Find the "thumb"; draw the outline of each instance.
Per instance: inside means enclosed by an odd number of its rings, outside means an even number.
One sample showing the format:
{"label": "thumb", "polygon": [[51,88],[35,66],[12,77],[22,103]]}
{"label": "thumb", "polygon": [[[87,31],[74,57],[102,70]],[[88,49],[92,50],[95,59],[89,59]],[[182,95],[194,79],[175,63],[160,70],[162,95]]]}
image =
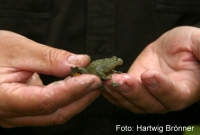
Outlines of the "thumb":
{"label": "thumb", "polygon": [[0,61],[4,60],[3,61],[3,63],[12,68],[15,68],[19,70],[23,70],[33,72],[58,76],[64,76],[68,75],[71,70],[70,67],[73,66],[85,66],[89,63],[90,59],[91,58],[87,55],[77,55],[67,51],[50,47],[37,43],[18,34],[6,31],[0,31],[0,50],[4,50],[0,53],[0,58],[4,58]]}

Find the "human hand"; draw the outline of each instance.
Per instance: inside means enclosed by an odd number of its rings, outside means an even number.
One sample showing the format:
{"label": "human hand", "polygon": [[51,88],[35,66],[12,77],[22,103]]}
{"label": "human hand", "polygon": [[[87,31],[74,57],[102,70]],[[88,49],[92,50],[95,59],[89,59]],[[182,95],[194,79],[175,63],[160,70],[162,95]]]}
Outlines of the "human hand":
{"label": "human hand", "polygon": [[200,62],[199,64],[200,56],[200,29],[192,27],[178,27],[167,32],[154,42],[147,46],[134,62],[130,68],[127,74],[117,74],[112,76],[112,80],[105,82],[105,87],[107,91],[103,95],[111,102],[117,105],[136,113],[165,113],[171,111],[175,111],[183,109],[196,102],[200,99]]}
{"label": "human hand", "polygon": [[100,79],[92,75],[84,75],[71,78],[69,77],[64,80],[54,82],[46,86],[43,85],[37,73],[59,76],[68,76],[71,71],[70,66],[85,66],[89,63],[90,59],[87,55],[76,55],[66,51],[53,48],[37,43],[17,34],[6,31],[0,31],[0,126],[8,128],[10,127],[27,126],[41,126],[58,124],[62,124],[81,111],[93,101],[99,94],[98,88],[101,83]]}

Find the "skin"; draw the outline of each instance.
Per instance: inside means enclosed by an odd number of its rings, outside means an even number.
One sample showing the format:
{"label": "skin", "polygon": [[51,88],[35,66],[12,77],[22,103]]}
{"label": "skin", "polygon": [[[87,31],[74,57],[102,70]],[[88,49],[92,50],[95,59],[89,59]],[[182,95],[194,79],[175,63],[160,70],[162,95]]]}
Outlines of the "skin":
{"label": "skin", "polygon": [[[112,76],[112,80],[109,80],[104,83],[106,90],[103,94],[109,101],[116,105],[127,109],[135,113],[164,113],[172,111],[176,111],[181,110],[187,107],[196,102],[200,100],[200,82],[199,84],[200,76],[200,29],[192,27],[177,27],[165,33],[158,39],[147,46],[133,63],[130,68],[128,72],[123,74],[115,74]],[[113,86],[113,82],[118,85]]]}
{"label": "skin", "polygon": [[0,54],[0,126],[7,128],[25,126],[42,126],[62,124],[84,109],[94,100],[98,97],[100,93],[98,89],[101,82],[99,78],[93,75],[85,75],[71,78],[69,77],[63,80],[57,82],[53,82],[45,87],[42,82],[37,73],[59,76],[68,76],[71,70],[70,66],[85,66],[89,63],[90,59],[87,55],[77,55],[66,51],[53,48],[37,43],[17,34],[6,31],[0,31],[0,50],[4,50]]}
{"label": "skin", "polygon": [[[89,62],[89,57],[84,55],[76,55],[69,52],[49,47],[39,44],[17,34],[5,31],[0,31],[0,50],[4,50],[0,54],[0,126],[5,127],[32,126],[42,126],[47,125],[62,124],[81,111],[94,100],[98,97],[99,93],[98,88],[102,81],[94,75],[83,75],[65,79],[58,82],[54,82],[44,87],[39,77],[36,73],[40,73],[58,76],[66,76],[70,74],[70,67],[80,66],[85,67]],[[180,110],[200,100],[200,86],[199,82],[200,78],[200,67],[199,63],[200,57],[200,29],[191,27],[179,27],[169,31],[162,35],[159,39],[148,45],[133,63],[127,73],[121,74],[113,74],[111,79],[104,82],[106,90],[103,94],[108,100],[118,106],[123,107],[135,113],[167,113],[165,112]],[[113,88],[113,83],[115,84]]]}

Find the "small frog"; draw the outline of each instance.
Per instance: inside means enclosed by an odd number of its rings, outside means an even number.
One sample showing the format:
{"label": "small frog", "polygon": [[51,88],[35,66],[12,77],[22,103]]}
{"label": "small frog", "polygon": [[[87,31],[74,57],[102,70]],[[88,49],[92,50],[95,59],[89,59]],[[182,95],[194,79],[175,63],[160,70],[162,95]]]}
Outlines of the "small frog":
{"label": "small frog", "polygon": [[75,67],[73,68],[72,66],[71,76],[74,76],[82,74],[93,74],[99,76],[102,80],[106,80],[111,79],[111,74],[116,73],[122,73],[119,71],[115,71],[114,68],[119,65],[122,65],[123,64],[123,60],[120,58],[116,58],[118,57],[114,56],[110,58],[100,59],[96,60],[90,63],[86,68],[80,67]]}

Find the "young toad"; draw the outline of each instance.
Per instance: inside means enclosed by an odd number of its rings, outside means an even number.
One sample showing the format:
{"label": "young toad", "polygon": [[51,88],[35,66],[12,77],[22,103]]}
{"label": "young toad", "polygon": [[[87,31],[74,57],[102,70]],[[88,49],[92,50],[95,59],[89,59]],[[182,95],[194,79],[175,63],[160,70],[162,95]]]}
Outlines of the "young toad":
{"label": "young toad", "polygon": [[111,74],[116,73],[122,73],[118,71],[115,71],[114,68],[119,65],[122,65],[123,64],[123,60],[120,58],[116,58],[118,57],[114,56],[110,58],[100,59],[96,60],[90,63],[86,68],[81,67],[77,67],[73,68],[72,66],[71,76],[74,76],[82,74],[93,74],[99,76],[102,80],[106,80],[111,79]]}

